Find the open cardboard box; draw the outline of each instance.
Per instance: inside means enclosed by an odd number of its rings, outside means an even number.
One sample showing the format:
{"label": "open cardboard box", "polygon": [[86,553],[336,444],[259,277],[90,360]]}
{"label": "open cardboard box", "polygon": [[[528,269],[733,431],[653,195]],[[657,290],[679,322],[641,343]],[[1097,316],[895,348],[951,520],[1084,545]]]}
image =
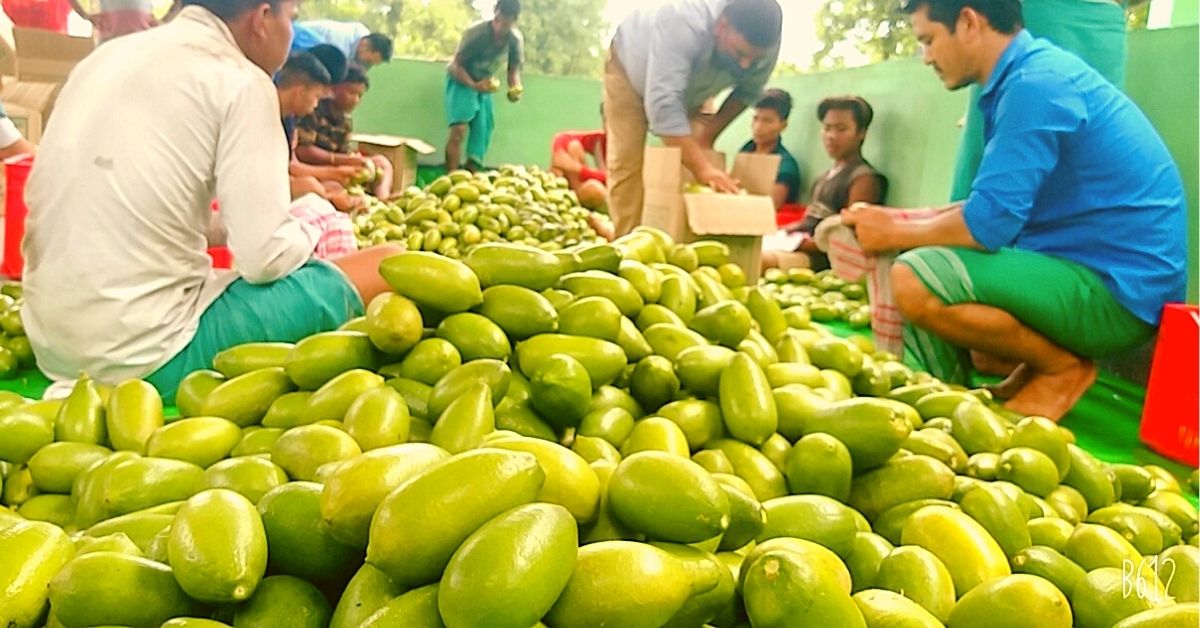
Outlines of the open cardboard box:
{"label": "open cardboard box", "polygon": [[[776,232],[775,209],[770,194],[775,182],[781,158],[777,155],[737,154],[730,174],[741,183],[746,195],[706,193],[700,194],[682,193],[683,184],[694,180],[691,174],[682,164],[679,148],[648,146],[645,150],[643,174],[645,197],[642,221],[644,225],[662,229],[677,241],[687,242],[705,239],[722,241],[730,247],[730,260],[742,267],[751,283],[757,282],[761,269],[762,236]],[[725,168],[726,159],[723,153],[710,152],[708,156],[717,167]]]}
{"label": "open cardboard box", "polygon": [[357,143],[359,150],[365,155],[381,155],[391,162],[394,174],[393,191],[398,192],[416,183],[418,156],[436,152],[434,147],[419,139],[388,135],[355,133],[350,136],[350,140]]}
{"label": "open cardboard box", "polygon": [[76,37],[39,29],[15,27],[3,22],[0,26],[0,74],[6,76],[0,96],[9,115],[28,140],[37,143],[52,110],[54,102],[63,84],[76,64],[94,49],[93,39]]}

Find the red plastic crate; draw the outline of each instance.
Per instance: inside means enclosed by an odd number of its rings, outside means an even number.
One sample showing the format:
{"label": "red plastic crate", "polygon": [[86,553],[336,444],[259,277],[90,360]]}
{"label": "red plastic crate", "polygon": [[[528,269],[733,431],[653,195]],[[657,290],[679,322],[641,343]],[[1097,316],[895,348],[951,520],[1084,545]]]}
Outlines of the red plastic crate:
{"label": "red plastic crate", "polygon": [[15,26],[48,30],[61,33],[67,33],[68,18],[71,11],[69,3],[65,0],[3,0],[0,4]]}
{"label": "red plastic crate", "polygon": [[1200,465],[1200,399],[1198,393],[1200,378],[1200,312],[1195,305],[1179,304],[1168,304],[1164,309],[1153,359],[1139,434],[1142,441],[1153,450],[1169,458],[1195,467]]}
{"label": "red plastic crate", "polygon": [[0,263],[0,273],[14,279],[20,279],[23,271],[23,260],[21,250],[21,244],[24,234],[27,211],[23,196],[25,187],[34,159],[32,155],[22,155],[5,160],[4,167],[6,180],[5,187],[5,229],[3,251],[3,259]]}

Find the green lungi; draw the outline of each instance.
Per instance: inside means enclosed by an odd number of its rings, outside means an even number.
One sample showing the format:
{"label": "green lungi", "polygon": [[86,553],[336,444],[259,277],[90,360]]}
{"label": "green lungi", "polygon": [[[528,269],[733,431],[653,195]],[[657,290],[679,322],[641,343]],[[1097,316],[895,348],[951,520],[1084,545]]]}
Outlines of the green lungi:
{"label": "green lungi", "polygon": [[[1116,300],[1095,272],[1074,262],[1033,252],[1010,248],[987,252],[963,248],[934,246],[914,249],[901,254],[895,261],[912,270],[928,290],[947,305],[973,303],[992,306],[1004,310],[1057,344],[1084,358],[1097,358],[1118,354],[1142,343],[1154,333],[1154,329],[1138,318]],[[969,352],[907,322],[903,325],[905,350],[911,352],[932,375],[946,382],[969,385],[972,370]]]}

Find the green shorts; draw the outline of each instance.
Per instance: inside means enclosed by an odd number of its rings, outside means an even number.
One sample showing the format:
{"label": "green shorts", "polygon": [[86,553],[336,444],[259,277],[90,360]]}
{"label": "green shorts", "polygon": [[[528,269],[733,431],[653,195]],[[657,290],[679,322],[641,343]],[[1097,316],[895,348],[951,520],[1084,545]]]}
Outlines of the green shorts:
{"label": "green shorts", "polygon": [[[946,304],[978,303],[1002,309],[1059,345],[1078,355],[1089,358],[1107,357],[1124,352],[1142,343],[1154,333],[1154,328],[1139,319],[1116,300],[1095,272],[1074,262],[1029,251],[1007,248],[994,252],[935,246],[913,249],[902,254],[895,260],[912,270],[928,290]],[[933,375],[949,382],[967,384],[971,372],[968,352],[906,322],[904,333],[905,345]]]}
{"label": "green shorts", "polygon": [[158,389],[166,404],[172,405],[180,381],[188,374],[196,370],[212,368],[213,357],[222,350],[248,342],[294,342],[312,334],[333,329],[363,313],[363,303],[356,290],[339,268],[330,263],[318,260],[311,260],[288,276],[268,284],[252,284],[242,279],[235,281],[202,314],[196,334],[187,346],[145,380]]}

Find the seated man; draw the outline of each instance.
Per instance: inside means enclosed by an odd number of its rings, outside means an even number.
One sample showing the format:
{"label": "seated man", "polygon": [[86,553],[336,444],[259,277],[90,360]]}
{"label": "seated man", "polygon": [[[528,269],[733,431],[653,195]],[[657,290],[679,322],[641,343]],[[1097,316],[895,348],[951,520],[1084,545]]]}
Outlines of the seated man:
{"label": "seated man", "polygon": [[571,189],[576,193],[581,205],[593,210],[599,210],[604,207],[607,199],[605,160],[606,141],[604,131],[602,130],[564,132],[557,134],[552,140],[552,171],[566,179]]}
{"label": "seated man", "polygon": [[363,24],[356,22],[340,22],[332,20],[313,20],[294,23],[294,36],[291,46],[293,52],[306,51],[317,45],[326,44],[336,47],[349,59],[367,71],[379,64],[389,62],[393,52],[393,39],[382,33],[371,33]]}
{"label": "seated man", "polygon": [[819,176],[812,186],[804,220],[789,229],[801,233],[804,237],[799,246],[799,252],[804,254],[809,268],[819,271],[830,268],[828,256],[818,248],[813,237],[817,227],[823,220],[856,203],[881,203],[886,191],[886,180],[863,158],[862,149],[867,131],[873,119],[873,110],[868,102],[857,96],[828,97],[820,102],[817,109],[817,117],[822,123],[822,143],[827,153],[834,162],[833,166]]}
{"label": "seated man", "polygon": [[754,106],[754,113],[752,121],[752,138],[739,151],[744,153],[773,154],[780,155],[781,160],[774,188],[771,194],[776,210],[783,205],[796,202],[800,184],[800,170],[797,162],[790,152],[782,144],[782,133],[786,129],[792,106],[792,98],[786,91],[779,89],[768,89]]}
{"label": "seated man", "polygon": [[[110,386],[130,378],[146,378],[171,404],[180,379],[189,372],[209,367],[216,352],[250,341],[292,341],[336,327],[362,312],[364,302],[389,289],[378,273],[379,262],[397,249],[382,247],[329,263],[311,259],[319,233],[290,215],[286,173],[287,155],[272,76],[286,60],[296,0],[189,0],[172,23],[105,44],[81,62],[62,89],[26,189],[28,212],[25,239],[25,306],[21,313],[41,370],[53,379],[71,379],[83,372]],[[213,195],[218,195],[236,270],[214,271],[206,253]]]}
{"label": "seated man", "polygon": [[288,168],[292,198],[296,199],[308,193],[316,194],[329,201],[340,211],[349,212],[361,204],[361,197],[350,197],[344,187],[361,173],[362,169],[351,166],[337,166],[304,164],[295,158],[296,119],[313,113],[322,97],[328,92],[332,81],[326,66],[314,55],[308,51],[291,55],[275,79],[291,159]]}
{"label": "seated man", "polygon": [[393,178],[391,163],[381,155],[364,156],[350,151],[350,136],[353,131],[352,113],[369,87],[369,82],[363,70],[353,65],[348,68],[344,80],[333,86],[332,97],[320,101],[315,111],[297,121],[296,130],[297,144],[295,154],[301,162],[313,165],[332,166],[352,166],[361,170],[367,161],[373,162],[376,172],[376,179],[369,191],[379,198],[384,199],[390,197]]}
{"label": "seated man", "polygon": [[924,223],[897,222],[886,208],[871,206],[843,213],[844,223],[855,226],[860,244],[869,251],[905,250],[892,268],[892,284],[898,308],[906,319],[905,343],[935,376],[951,382],[967,383],[972,365],[967,351],[974,353],[977,365],[1014,367],[1002,390],[1010,410],[1057,419],[1066,414],[1097,376],[1092,359],[1129,350],[1152,336],[1164,303],[1183,300],[1186,280],[1186,202],[1179,173],[1160,137],[1142,112],[1127,97],[1077,57],[1022,30],[1021,0],[908,0],[914,34],[924,47],[924,57],[949,89],[982,84],[979,106],[985,121],[985,151],[967,201]]}

